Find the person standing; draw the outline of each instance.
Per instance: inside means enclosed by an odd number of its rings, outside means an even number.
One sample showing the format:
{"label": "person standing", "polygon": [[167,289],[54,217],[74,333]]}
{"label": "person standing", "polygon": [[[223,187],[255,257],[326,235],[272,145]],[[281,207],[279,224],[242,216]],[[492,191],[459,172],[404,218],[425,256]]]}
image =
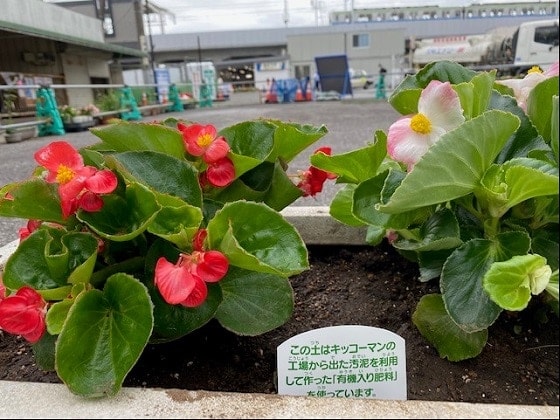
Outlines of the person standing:
{"label": "person standing", "polygon": [[378,99],[386,99],[385,88],[385,78],[387,71],[382,65],[383,64],[379,63],[379,72],[378,81],[376,85],[376,94],[375,98]]}

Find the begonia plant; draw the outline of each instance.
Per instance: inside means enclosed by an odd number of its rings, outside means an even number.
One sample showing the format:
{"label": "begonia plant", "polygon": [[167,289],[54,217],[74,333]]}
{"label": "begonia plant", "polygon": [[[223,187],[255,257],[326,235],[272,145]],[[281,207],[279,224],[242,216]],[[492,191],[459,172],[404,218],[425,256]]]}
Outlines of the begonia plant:
{"label": "begonia plant", "polygon": [[[298,231],[282,215],[280,211],[300,197],[317,195],[330,175],[316,169],[289,173],[289,162],[326,134],[326,127],[295,124],[269,119],[247,121],[223,128],[169,118],[159,123],[124,122],[90,129],[98,142],[78,150],[61,138],[34,152],[38,166],[28,179],[6,185],[0,191],[0,216],[30,220],[21,230],[17,247],[7,260],[0,277],[0,330],[21,336],[31,343],[38,363],[44,369],[54,369],[72,393],[88,397],[116,395],[147,344],[169,342],[189,334],[214,319],[224,328],[240,335],[256,336],[281,326],[291,317],[295,298],[288,278],[309,268],[307,249]],[[331,148],[323,147],[316,152],[329,155]]]}
{"label": "begonia plant", "polygon": [[490,328],[502,312],[522,311],[530,304],[540,304],[558,314],[559,205],[558,136],[558,62],[545,72],[533,68],[523,79],[496,79],[496,71],[473,71],[453,62],[443,61],[429,64],[415,74],[406,77],[387,100],[403,116],[390,125],[387,132],[376,130],[372,141],[362,148],[331,156],[321,154],[310,157],[313,166],[337,175],[337,183],[342,185],[330,205],[330,215],[345,225],[367,227],[365,242],[375,246],[386,240],[402,255],[419,264],[419,282],[439,281],[439,293],[423,295],[412,315],[413,323],[442,358],[458,361],[478,356],[486,345]]}

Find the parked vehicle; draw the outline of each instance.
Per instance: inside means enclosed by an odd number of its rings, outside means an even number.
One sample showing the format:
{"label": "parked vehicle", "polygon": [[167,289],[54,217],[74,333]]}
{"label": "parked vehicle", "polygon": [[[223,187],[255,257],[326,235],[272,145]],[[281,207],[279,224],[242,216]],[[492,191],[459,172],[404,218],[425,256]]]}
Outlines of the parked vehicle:
{"label": "parked vehicle", "polygon": [[363,69],[354,71],[356,70],[349,68],[350,80],[352,89],[367,89],[374,84],[373,78]]}
{"label": "parked vehicle", "polygon": [[433,61],[450,60],[478,70],[487,70],[495,67],[501,74],[514,75],[522,75],[533,66],[539,65],[544,71],[558,59],[559,31],[559,19],[554,19],[539,20],[521,23],[518,27],[508,27],[496,28],[485,34],[462,36],[454,36],[430,38],[417,41],[412,58],[413,68],[418,69]]}

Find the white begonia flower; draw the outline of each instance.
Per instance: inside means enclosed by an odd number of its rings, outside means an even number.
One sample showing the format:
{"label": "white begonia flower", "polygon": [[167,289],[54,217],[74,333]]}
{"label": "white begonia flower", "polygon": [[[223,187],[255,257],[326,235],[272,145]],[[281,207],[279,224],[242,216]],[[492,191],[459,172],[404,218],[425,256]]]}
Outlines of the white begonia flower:
{"label": "white begonia flower", "polygon": [[442,82],[433,79],[421,93],[418,104],[418,113],[412,116],[403,117],[390,126],[387,139],[387,148],[389,156],[395,160],[407,164],[409,172],[415,164],[426,153],[430,146],[436,143],[442,135],[456,128],[465,121],[458,94],[454,90],[449,82]]}
{"label": "white begonia flower", "polygon": [[559,64],[557,60],[547,71],[543,72],[537,65],[531,68],[526,76],[522,78],[499,80],[497,82],[512,89],[515,97],[519,106],[526,112],[527,102],[529,95],[534,87],[546,79],[559,75]]}

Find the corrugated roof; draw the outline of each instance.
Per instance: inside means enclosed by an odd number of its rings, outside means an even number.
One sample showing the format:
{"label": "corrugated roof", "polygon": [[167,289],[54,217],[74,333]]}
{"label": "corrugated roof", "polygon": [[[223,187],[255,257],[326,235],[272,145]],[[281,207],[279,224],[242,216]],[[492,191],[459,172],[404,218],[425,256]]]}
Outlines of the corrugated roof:
{"label": "corrugated roof", "polygon": [[98,50],[106,51],[124,57],[147,57],[148,53],[136,49],[120,46],[120,45],[98,42],[61,33],[57,33],[35,27],[4,21],[0,19],[0,29],[26,35],[49,39]]}

